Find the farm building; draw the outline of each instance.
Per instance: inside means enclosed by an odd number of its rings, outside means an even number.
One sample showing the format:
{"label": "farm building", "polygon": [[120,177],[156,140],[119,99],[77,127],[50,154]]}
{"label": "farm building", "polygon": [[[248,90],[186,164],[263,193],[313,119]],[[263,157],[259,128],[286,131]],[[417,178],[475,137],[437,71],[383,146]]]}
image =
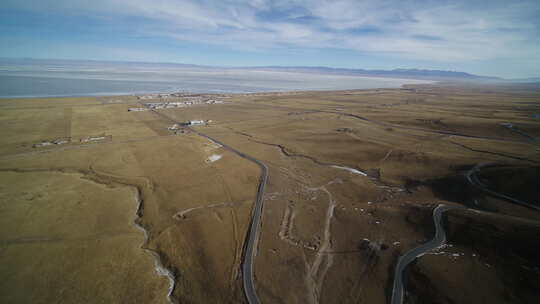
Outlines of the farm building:
{"label": "farm building", "polygon": [[191,125],[204,125],[205,123],[205,121],[203,120],[190,120],[188,124]]}

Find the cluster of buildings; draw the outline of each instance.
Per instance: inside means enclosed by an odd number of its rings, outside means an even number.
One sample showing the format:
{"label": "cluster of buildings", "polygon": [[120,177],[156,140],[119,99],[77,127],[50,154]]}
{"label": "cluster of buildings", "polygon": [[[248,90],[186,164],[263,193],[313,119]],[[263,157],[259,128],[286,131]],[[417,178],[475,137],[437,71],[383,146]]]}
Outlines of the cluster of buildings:
{"label": "cluster of buildings", "polygon": [[[56,145],[60,145],[67,144],[72,142],[72,138],[70,137],[65,137],[63,138],[57,138],[53,140],[45,140],[38,143],[33,144],[32,147],[34,148],[38,148]],[[108,138],[112,138],[111,134],[107,136],[105,135],[100,135],[98,136],[90,136],[84,137],[79,140],[80,143],[84,143],[98,141],[104,140]]]}
{"label": "cluster of buildings", "polygon": [[[196,105],[224,104],[224,100],[220,100],[231,97],[226,95],[206,94],[178,93],[167,93],[165,94],[153,94],[138,96],[136,97],[140,100],[148,100],[149,102],[144,103],[144,107],[130,108],[127,110],[130,112],[139,112],[158,109],[163,109],[184,107]],[[155,102],[151,102],[150,101],[155,100]],[[214,99],[219,97],[220,99]]]}
{"label": "cluster of buildings", "polygon": [[65,144],[71,142],[71,138],[59,138],[49,141],[43,141],[39,143],[33,144],[32,148],[46,147],[44,146],[60,145]]}
{"label": "cluster of buildings", "polygon": [[162,93],[158,94],[151,94],[139,96],[136,97],[141,100],[156,99],[175,98],[181,97],[192,96],[192,94],[180,93]]}
{"label": "cluster of buildings", "polygon": [[212,120],[189,120],[189,121],[182,123],[176,123],[167,128],[169,129],[167,130],[176,130],[180,129],[185,126],[189,126],[206,125],[212,123]]}
{"label": "cluster of buildings", "polygon": [[212,97],[229,98],[230,98],[230,96],[221,94],[197,94],[185,92],[184,93],[180,92],[176,93],[170,93],[152,94],[137,96],[137,98],[141,100],[162,99],[176,98],[189,99],[207,99]]}
{"label": "cluster of buildings", "polygon": [[172,131],[181,129],[184,126],[194,126],[207,125],[213,122],[212,121],[212,120],[190,120],[184,123],[176,123],[169,127],[167,129]]}
{"label": "cluster of buildings", "polygon": [[190,130],[183,127],[190,126],[205,126],[211,123],[213,121],[211,120],[189,120],[189,121],[182,123],[176,123],[168,127],[167,129],[176,135],[181,134],[189,133],[191,131]]}
{"label": "cluster of buildings", "polygon": [[[211,99],[207,100],[198,100],[178,101],[160,102],[146,103],[144,104],[147,109],[161,109],[174,108],[185,107],[194,105],[211,104],[221,104],[224,102],[221,100],[216,100]],[[143,108],[129,108],[134,110],[135,111],[142,111]],[[131,111],[133,110],[128,110]]]}

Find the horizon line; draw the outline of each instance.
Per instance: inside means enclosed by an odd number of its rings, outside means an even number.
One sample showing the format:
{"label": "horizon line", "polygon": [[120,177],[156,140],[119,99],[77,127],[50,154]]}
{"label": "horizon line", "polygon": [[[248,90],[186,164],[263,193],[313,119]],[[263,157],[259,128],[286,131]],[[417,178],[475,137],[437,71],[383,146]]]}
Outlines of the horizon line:
{"label": "horizon line", "polygon": [[341,70],[373,72],[388,72],[411,71],[416,71],[420,72],[425,71],[453,73],[459,73],[481,78],[490,78],[494,80],[510,81],[525,80],[535,80],[540,78],[540,76],[513,78],[506,78],[499,76],[489,76],[470,73],[457,70],[447,70],[423,68],[407,68],[397,67],[390,69],[376,69],[354,68],[337,66],[315,65],[262,65],[246,65],[242,66],[234,65],[209,65],[192,63],[188,63],[169,61],[144,61],[100,59],[77,59],[55,58],[31,57],[6,57],[0,56],[0,60],[25,60],[48,61],[91,62],[116,63],[127,63],[150,64],[161,64],[178,65],[199,67],[206,68],[223,68],[227,69],[256,68],[295,68],[299,69],[304,68],[315,68]]}

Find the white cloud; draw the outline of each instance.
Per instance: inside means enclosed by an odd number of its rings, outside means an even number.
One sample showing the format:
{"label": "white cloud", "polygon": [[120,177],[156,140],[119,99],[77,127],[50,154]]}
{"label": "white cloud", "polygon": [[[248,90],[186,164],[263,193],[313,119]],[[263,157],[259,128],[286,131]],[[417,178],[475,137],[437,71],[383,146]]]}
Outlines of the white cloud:
{"label": "white cloud", "polygon": [[112,16],[136,16],[149,20],[133,26],[133,31],[143,35],[160,35],[176,39],[248,49],[294,46],[300,48],[344,48],[363,52],[384,53],[410,59],[431,60],[445,62],[503,58],[523,58],[538,61],[540,50],[540,22],[536,20],[540,13],[540,4],[537,0],[525,1],[456,1],[434,0],[402,1],[376,0],[361,1],[357,0],[251,0],[247,1],[233,0],[96,0],[85,2],[62,0],[22,1],[4,0],[0,7],[62,12],[68,14],[80,14]]}

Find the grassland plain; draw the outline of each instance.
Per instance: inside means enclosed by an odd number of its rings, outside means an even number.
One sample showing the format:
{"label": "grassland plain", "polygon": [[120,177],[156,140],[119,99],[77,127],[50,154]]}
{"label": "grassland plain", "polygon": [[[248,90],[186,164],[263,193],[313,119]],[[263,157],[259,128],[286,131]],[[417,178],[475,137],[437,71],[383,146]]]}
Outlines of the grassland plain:
{"label": "grassland plain", "polygon": [[[8,139],[2,158],[0,171],[3,186],[12,190],[2,192],[3,219],[2,224],[4,254],[25,252],[27,258],[35,256],[46,262],[55,251],[36,251],[31,246],[53,246],[59,244],[69,252],[81,245],[61,235],[75,231],[84,247],[91,247],[102,259],[88,260],[87,255],[69,254],[70,263],[81,266],[75,273],[67,273],[73,269],[44,264],[34,265],[29,274],[26,259],[8,260],[1,266],[11,273],[27,279],[3,280],[1,297],[8,302],[16,302],[13,293],[21,293],[27,297],[24,302],[48,302],[59,299],[74,303],[89,296],[95,297],[92,302],[166,302],[169,287],[166,279],[154,272],[153,255],[145,253],[141,246],[158,254],[162,263],[174,273],[177,282],[171,298],[194,302],[204,298],[210,301],[233,301],[242,295],[236,273],[251,204],[256,192],[258,177],[257,168],[206,140],[195,136],[172,136],[164,132],[157,132],[159,124],[164,131],[169,124],[151,113],[128,113],[126,104],[103,104],[90,100],[86,108],[84,100],[58,100],[53,101],[43,100],[38,109],[31,106],[35,100],[17,100],[18,105],[26,109],[26,114],[18,117],[19,109],[11,108],[3,112],[3,133],[19,133],[18,139]],[[63,110],[73,104],[71,127],[72,143],[54,147],[32,148],[33,143],[62,136],[65,123],[45,118]],[[34,183],[29,185],[18,181],[33,180],[36,174],[47,174],[55,175],[70,174],[71,179],[61,179],[53,189],[39,187]],[[145,243],[143,234],[134,225],[137,204],[134,191],[140,191],[143,203],[137,223],[148,231],[149,240]],[[23,196],[40,196],[43,203],[38,205],[27,203],[19,208],[16,200]],[[29,223],[47,223],[56,222],[56,230],[50,230],[43,226],[36,231],[21,229]],[[81,178],[94,181],[103,186],[73,190]],[[78,139],[101,134],[109,136],[105,140],[81,144]],[[54,215],[61,212],[63,200],[73,204],[58,223]],[[208,164],[207,157],[214,153],[222,154],[220,161]],[[109,271],[96,275],[93,269],[103,267],[107,263]],[[57,290],[66,290],[82,296],[70,298]],[[109,188],[115,189],[127,195],[112,197]],[[72,201],[78,194],[85,203],[80,207]],[[106,276],[116,283],[105,285],[100,278]],[[177,215],[190,208],[198,208],[182,216]],[[133,261],[143,261],[136,267],[128,267]],[[118,229],[128,230],[130,234],[117,234]],[[152,297],[140,297],[140,293],[152,293]],[[122,253],[118,260],[114,260],[114,252]],[[64,279],[76,275],[78,282]],[[11,175],[16,173],[19,179],[12,181]],[[111,215],[113,207],[117,209],[116,217]],[[23,240],[33,240],[28,246]],[[95,244],[107,241],[107,246]],[[120,294],[122,298],[115,298],[112,294]],[[79,219],[90,217],[86,222]],[[52,244],[48,239],[58,240]],[[22,240],[18,243],[10,240]]]}
{"label": "grassland plain", "polygon": [[[255,165],[192,132],[175,135],[166,129],[174,121],[197,119],[213,120],[209,125],[195,128],[269,165],[260,240],[255,261],[255,283],[262,303],[387,303],[397,256],[433,236],[432,208],[441,203],[466,205],[470,209],[450,211],[447,221],[450,245],[422,257],[407,272],[406,286],[408,303],[459,303],[489,300],[494,303],[533,303],[539,284],[538,258],[529,249],[540,246],[540,215],[528,209],[487,196],[469,186],[462,174],[476,164],[487,162],[529,169],[539,166],[540,121],[532,116],[540,112],[540,92],[533,88],[455,85],[410,86],[394,89],[231,95],[227,103],[158,110],[162,116],[152,112],[127,112],[128,107],[140,106],[136,97],[115,97],[1,100],[0,111],[1,240],[0,265],[7,278],[0,285],[1,302],[48,302],[60,300],[73,303],[93,297],[94,302],[166,302],[170,282],[154,271],[154,252],[176,280],[170,299],[182,303],[235,303],[244,301],[239,270],[242,248],[260,173]],[[31,146],[43,140],[71,137],[71,143],[37,148]],[[82,143],[78,140],[90,136],[105,137],[101,140]],[[142,205],[138,211],[134,193],[140,194]],[[136,228],[138,224],[147,231],[148,239]],[[58,257],[63,256],[70,262],[64,266]],[[514,130],[500,124],[511,122]]]}

